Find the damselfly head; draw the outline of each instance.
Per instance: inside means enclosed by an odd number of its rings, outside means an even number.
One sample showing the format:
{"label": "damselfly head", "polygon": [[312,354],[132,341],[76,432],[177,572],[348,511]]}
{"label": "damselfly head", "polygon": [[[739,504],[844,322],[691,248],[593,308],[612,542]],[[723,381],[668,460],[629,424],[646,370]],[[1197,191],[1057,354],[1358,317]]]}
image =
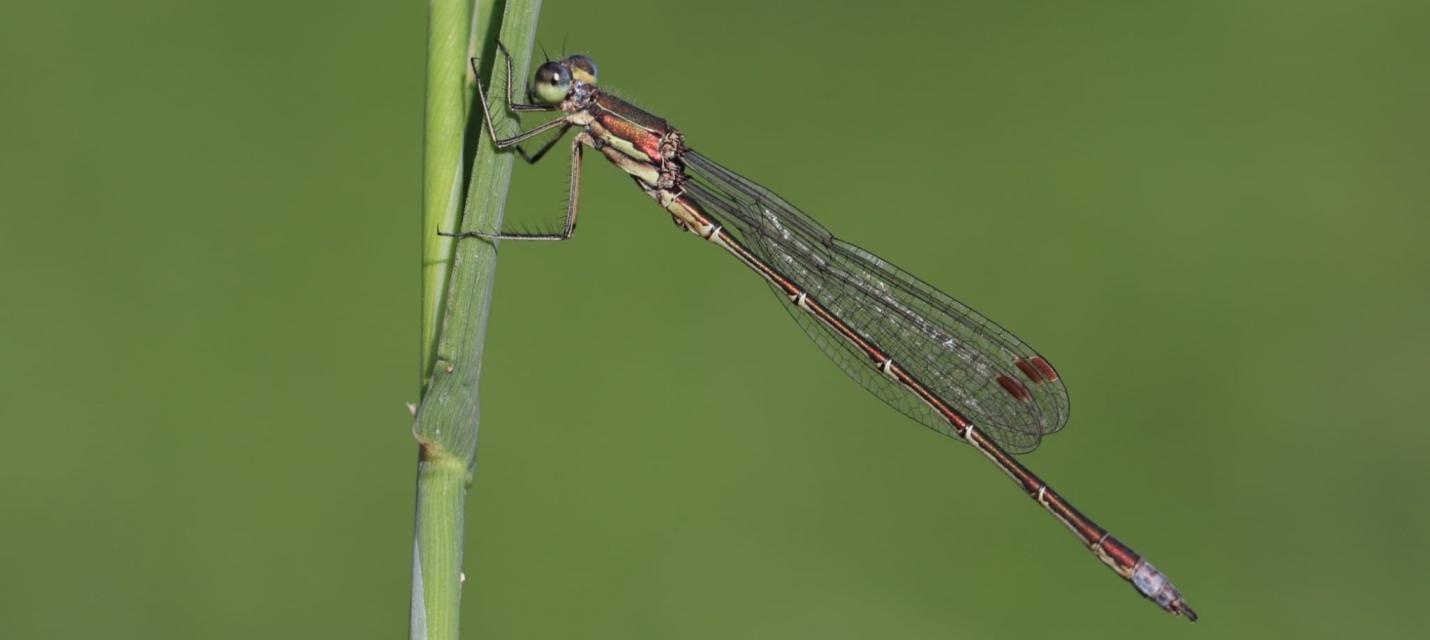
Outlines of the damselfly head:
{"label": "damselfly head", "polygon": [[576,54],[559,61],[548,61],[537,68],[530,93],[535,99],[547,104],[559,104],[568,98],[577,85],[595,86],[597,71],[596,65],[592,59],[584,55]]}
{"label": "damselfly head", "polygon": [[572,73],[564,63],[552,61],[542,64],[536,71],[532,85],[532,96],[545,104],[558,104],[567,98],[572,86]]}

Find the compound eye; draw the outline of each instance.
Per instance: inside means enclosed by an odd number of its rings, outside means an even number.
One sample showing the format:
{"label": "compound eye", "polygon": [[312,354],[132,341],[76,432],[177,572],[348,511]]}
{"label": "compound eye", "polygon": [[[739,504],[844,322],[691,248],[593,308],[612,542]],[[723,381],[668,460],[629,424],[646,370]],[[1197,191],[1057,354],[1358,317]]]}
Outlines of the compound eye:
{"label": "compound eye", "polygon": [[535,98],[546,104],[556,104],[564,100],[570,92],[572,79],[570,71],[557,62],[548,62],[543,64],[537,69],[533,83],[533,94]]}
{"label": "compound eye", "polygon": [[572,73],[576,80],[589,84],[595,84],[597,76],[597,67],[594,61],[590,57],[583,55],[577,54],[568,57],[565,62],[568,67],[572,70]]}

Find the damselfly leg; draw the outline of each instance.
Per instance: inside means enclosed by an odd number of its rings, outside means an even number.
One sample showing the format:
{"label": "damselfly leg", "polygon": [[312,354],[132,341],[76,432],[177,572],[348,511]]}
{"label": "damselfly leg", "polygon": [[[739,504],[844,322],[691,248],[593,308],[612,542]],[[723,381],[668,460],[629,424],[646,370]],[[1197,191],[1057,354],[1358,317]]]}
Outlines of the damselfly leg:
{"label": "damselfly leg", "polygon": [[[515,113],[540,112],[558,111],[559,107],[553,105],[524,103],[516,102],[514,97],[513,74],[514,63],[509,52],[503,44],[498,41],[497,45],[499,52],[503,55],[507,69],[505,80],[505,98],[508,109]],[[535,164],[564,137],[571,125],[568,123],[550,140],[544,144],[534,154],[530,154],[522,147],[518,145],[514,148],[522,158],[530,164]],[[477,57],[469,60],[478,87],[480,90],[480,74]],[[485,117],[488,106],[483,99],[482,106]],[[493,140],[499,140],[493,131],[492,136]],[[489,125],[491,118],[486,118]]]}
{"label": "damselfly leg", "polygon": [[[573,125],[565,115],[528,130],[503,139],[497,135],[485,91],[481,88],[480,75],[475,58],[471,63],[476,83],[480,105],[487,130],[495,146],[500,149],[515,147],[519,154],[530,164],[535,164],[556,144]],[[438,232],[447,237],[477,237],[493,240],[551,241],[567,240],[573,236],[578,214],[583,145],[594,145],[594,140],[584,131],[572,140],[570,147],[570,167],[569,195],[563,230],[553,233],[501,232],[468,231],[457,233]],[[507,70],[505,86],[508,109],[515,113],[560,110],[557,106],[519,103],[514,101],[512,80],[513,68],[512,56],[499,41],[497,46],[505,59]],[[518,144],[559,127],[558,134],[531,156]]]}

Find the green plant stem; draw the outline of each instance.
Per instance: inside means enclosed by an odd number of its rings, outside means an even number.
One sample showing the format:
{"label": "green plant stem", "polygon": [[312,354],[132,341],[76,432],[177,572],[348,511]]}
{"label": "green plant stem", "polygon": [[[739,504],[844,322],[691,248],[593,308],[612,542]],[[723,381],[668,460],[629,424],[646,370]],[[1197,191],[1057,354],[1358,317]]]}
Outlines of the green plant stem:
{"label": "green plant stem", "polygon": [[472,89],[468,81],[467,64],[474,0],[430,0],[424,133],[424,151],[422,239],[422,312],[420,370],[421,382],[424,389],[430,376],[436,348],[436,329],[440,318],[451,262],[453,239],[437,235],[438,230],[455,228],[460,218],[464,169],[464,138]]}
{"label": "green plant stem", "polygon": [[[478,421],[478,386],[496,257],[496,244],[468,238],[455,244],[443,299],[437,304],[424,304],[424,320],[432,307],[442,311],[434,323],[435,349],[423,342],[424,373],[431,371],[413,426],[420,450],[414,548],[411,638],[456,640],[459,630],[465,492],[475,468]],[[496,152],[483,131],[466,139],[478,141],[460,227],[464,230],[489,230],[501,228],[513,154]],[[533,44],[540,0],[507,0],[500,16],[499,36],[514,58],[515,83],[520,86]],[[506,65],[494,63],[495,41],[484,37],[482,50],[484,86],[505,87]],[[449,42],[440,53],[446,57],[460,50],[464,69],[468,46]],[[515,119],[504,113],[493,114],[500,131]],[[480,127],[480,112],[475,110],[472,125]],[[446,171],[446,166],[427,166],[428,171]],[[496,37],[496,30],[487,27],[484,33]],[[464,134],[447,132],[461,140]],[[433,15],[439,2],[433,0]]]}

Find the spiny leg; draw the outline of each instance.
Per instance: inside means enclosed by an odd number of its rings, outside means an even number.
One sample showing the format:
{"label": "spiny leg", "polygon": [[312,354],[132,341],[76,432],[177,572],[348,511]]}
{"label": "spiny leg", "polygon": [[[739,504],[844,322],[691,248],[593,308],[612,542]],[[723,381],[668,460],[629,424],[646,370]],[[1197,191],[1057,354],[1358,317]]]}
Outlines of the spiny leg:
{"label": "spiny leg", "polygon": [[506,99],[509,109],[514,112],[529,112],[552,111],[560,109],[555,105],[533,104],[516,103],[513,97],[513,86],[512,81],[513,59],[505,45],[498,40],[496,44],[500,52],[505,58],[507,68],[506,83]]}
{"label": "spiny leg", "polygon": [[[503,44],[498,41],[497,45],[505,60],[507,66],[506,83],[506,100],[509,110],[517,113],[526,112],[537,112],[558,110],[559,106],[551,105],[523,104],[514,102],[512,81],[513,60],[510,54]],[[567,124],[561,128],[560,132],[552,139],[544,144],[534,154],[530,154],[520,145],[515,146],[516,152],[529,164],[535,164],[562,138],[571,125]],[[496,136],[487,112],[488,106],[483,94],[482,103],[484,118],[488,124],[489,133],[500,149],[507,146]],[[476,58],[470,58],[469,63],[477,80],[477,87],[480,93],[480,77]]]}
{"label": "spiny leg", "polygon": [[[560,126],[564,126],[569,124],[565,117],[560,117],[545,123],[525,132],[521,132],[509,138],[500,138],[496,132],[485,92],[481,87],[480,76],[477,76],[476,86],[484,120],[489,134],[495,146],[499,148],[506,148],[517,144]],[[511,61],[508,55],[508,64],[507,89],[509,94],[511,88],[510,82],[511,78],[510,71]],[[544,111],[557,109],[553,106],[539,109]],[[474,73],[476,73],[475,58],[472,62]],[[508,107],[515,107],[519,105],[509,104]],[[524,107],[532,105],[520,105]]]}
{"label": "spiny leg", "polygon": [[520,156],[529,164],[535,164],[551,149],[561,140],[572,125],[568,123],[560,129],[560,131],[534,153],[529,155],[524,148],[518,145],[514,148]]}
{"label": "spiny leg", "polygon": [[[496,132],[485,92],[482,88],[480,73],[476,57],[469,60],[472,68],[486,126],[494,144],[499,148],[507,148],[561,125],[563,135],[570,125],[565,118],[558,118],[543,124],[535,128],[504,139],[499,137]],[[532,104],[518,103],[513,96],[514,61],[509,51],[502,42],[497,41],[497,46],[506,63],[505,89],[507,108],[514,113],[555,111],[560,109],[557,105]],[[530,163],[535,163],[555,144],[556,139],[544,145],[535,155],[529,155],[518,146],[517,151]]]}
{"label": "spiny leg", "polygon": [[438,232],[442,236],[462,238],[469,237],[479,237],[491,240],[558,241],[570,239],[574,234],[579,208],[580,179],[582,166],[583,146],[589,144],[594,145],[589,135],[583,132],[572,139],[571,147],[571,168],[569,188],[570,193],[564,227],[560,233],[510,233],[506,232],[492,233],[476,231],[466,231],[458,233]]}

